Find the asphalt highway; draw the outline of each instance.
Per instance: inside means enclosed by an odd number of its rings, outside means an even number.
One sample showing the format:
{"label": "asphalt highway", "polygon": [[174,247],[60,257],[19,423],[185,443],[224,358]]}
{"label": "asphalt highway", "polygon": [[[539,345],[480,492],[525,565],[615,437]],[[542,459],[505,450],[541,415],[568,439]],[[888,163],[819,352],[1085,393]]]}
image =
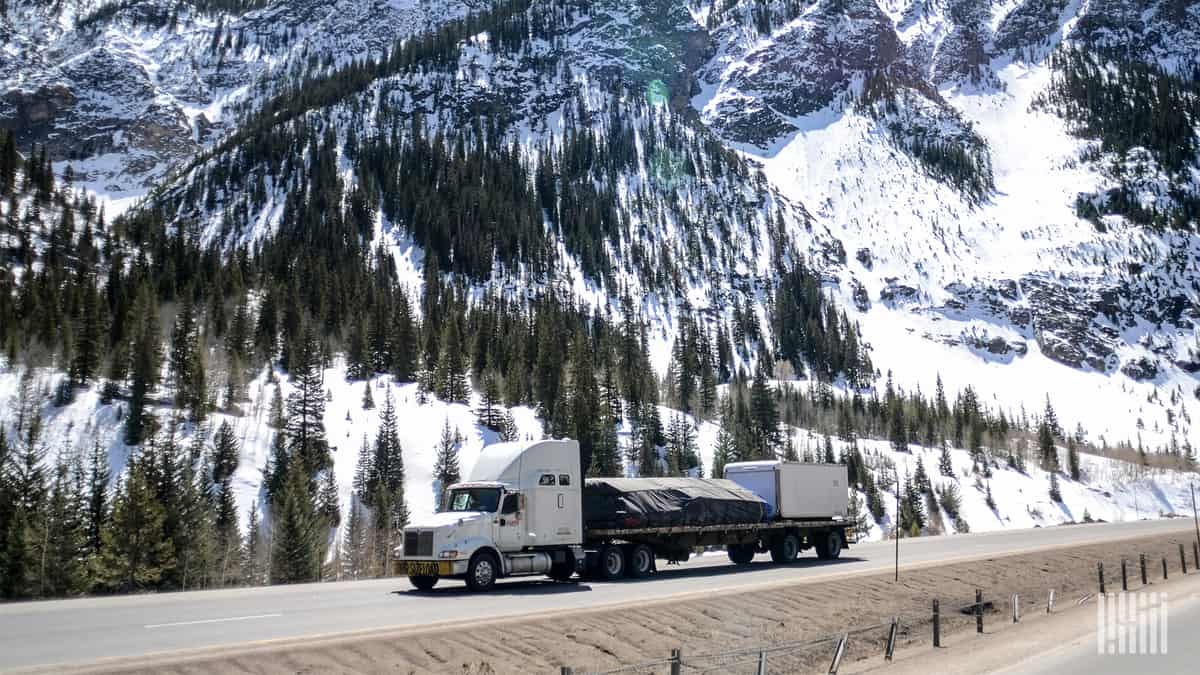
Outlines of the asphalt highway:
{"label": "asphalt highway", "polygon": [[[502,581],[492,594],[469,594],[461,582],[444,581],[428,594],[413,590],[404,578],[161,594],[73,599],[0,605],[0,670],[94,663],[108,659],[250,644],[261,641],[326,637],[353,632],[410,628],[669,599],[690,594],[745,590],[781,582],[815,580],[825,576],[877,573],[893,569],[894,542],[877,542],[851,546],[838,561],[818,561],[810,550],[794,565],[778,568],[762,555],[748,568],[734,568],[723,555],[706,555],[676,567],[661,563],[658,574],[646,580],[615,582],[586,581],[564,584],[528,578]],[[903,540],[901,544],[901,575],[904,568],[1148,536],[1192,536],[1192,521],[1180,519],[1070,526]]]}

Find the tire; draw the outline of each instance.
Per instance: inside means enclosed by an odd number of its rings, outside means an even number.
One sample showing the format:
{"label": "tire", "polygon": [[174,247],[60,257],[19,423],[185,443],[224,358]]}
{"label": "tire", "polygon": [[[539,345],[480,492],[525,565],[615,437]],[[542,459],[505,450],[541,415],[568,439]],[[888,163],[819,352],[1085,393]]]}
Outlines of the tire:
{"label": "tire", "polygon": [[620,578],[624,575],[627,566],[626,563],[625,553],[622,547],[616,545],[608,544],[601,548],[598,558],[598,574],[601,579],[606,580],[614,580]]}
{"label": "tire", "polygon": [[429,591],[436,585],[439,579],[437,576],[408,576],[409,580],[413,587],[420,591]]}
{"label": "tire", "polygon": [[731,544],[727,546],[727,553],[730,560],[737,565],[746,565],[752,562],[756,552],[754,544]]}
{"label": "tire", "polygon": [[843,545],[842,536],[839,531],[833,530],[823,535],[819,535],[814,543],[818,558],[824,560],[833,560],[839,558]]}
{"label": "tire", "polygon": [[627,552],[627,568],[626,573],[629,578],[643,578],[652,574],[655,569],[655,556],[652,549],[648,546],[644,544],[639,544],[630,548]]}
{"label": "tire", "polygon": [[550,578],[556,581],[563,582],[570,581],[574,574],[575,570],[575,556],[569,549],[566,553],[567,559],[561,563],[553,563],[547,574]]}
{"label": "tire", "polygon": [[474,592],[488,592],[494,588],[499,572],[499,564],[495,556],[489,552],[481,552],[472,557],[467,570],[466,583],[469,589]]}
{"label": "tire", "polygon": [[799,552],[800,544],[799,538],[793,533],[787,533],[782,536],[777,538],[772,544],[771,549],[771,556],[773,561],[777,564],[789,564],[794,562],[798,556]]}

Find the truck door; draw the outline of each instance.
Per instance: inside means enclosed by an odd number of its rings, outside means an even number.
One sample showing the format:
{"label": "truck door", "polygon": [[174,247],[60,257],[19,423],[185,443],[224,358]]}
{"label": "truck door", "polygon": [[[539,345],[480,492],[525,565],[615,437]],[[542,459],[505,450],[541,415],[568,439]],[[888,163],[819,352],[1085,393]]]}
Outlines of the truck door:
{"label": "truck door", "polygon": [[496,518],[496,541],[501,551],[507,552],[520,550],[523,546],[523,531],[526,525],[522,521],[521,494],[513,492],[505,493],[500,510]]}

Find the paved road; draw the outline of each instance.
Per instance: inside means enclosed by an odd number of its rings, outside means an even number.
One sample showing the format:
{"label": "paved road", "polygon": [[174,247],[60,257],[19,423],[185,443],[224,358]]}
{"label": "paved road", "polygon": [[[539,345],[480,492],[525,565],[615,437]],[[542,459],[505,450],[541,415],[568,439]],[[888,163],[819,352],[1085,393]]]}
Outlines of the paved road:
{"label": "paved road", "polygon": [[[576,584],[515,580],[502,583],[488,595],[467,594],[461,583],[446,581],[429,593],[414,592],[404,579],[393,579],[24,603],[0,606],[0,669],[86,663],[106,658],[136,656],[221,645],[226,646],[265,640],[325,636],[346,632],[423,626],[438,622],[471,620],[662,599],[697,592],[709,593],[832,575],[877,573],[893,568],[893,543],[881,542],[858,545],[844,551],[841,561],[819,562],[811,556],[785,568],[761,562],[736,572],[722,555],[704,556],[686,564],[662,569],[653,579],[609,583],[589,581]],[[1161,520],[1034,529],[905,540],[901,546],[901,566],[927,564],[966,558],[1010,554],[1064,545],[1081,545],[1149,535],[1189,535],[1191,521]]]}

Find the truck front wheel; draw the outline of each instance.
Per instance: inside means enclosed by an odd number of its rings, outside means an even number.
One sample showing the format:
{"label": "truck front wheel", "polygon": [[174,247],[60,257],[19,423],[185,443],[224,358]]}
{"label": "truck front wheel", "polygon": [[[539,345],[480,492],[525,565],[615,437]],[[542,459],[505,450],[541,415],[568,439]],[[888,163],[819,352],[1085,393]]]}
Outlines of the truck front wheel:
{"label": "truck front wheel", "polygon": [[469,564],[466,579],[467,586],[472,592],[487,592],[493,589],[499,572],[498,560],[490,552],[480,552],[473,556]]}
{"label": "truck front wheel", "polygon": [[565,561],[552,563],[551,567],[547,574],[550,578],[556,581],[563,582],[570,581],[575,571],[575,558],[573,553],[568,549],[565,553]]}
{"label": "truck front wheel", "polygon": [[601,549],[599,557],[599,569],[600,577],[605,580],[614,580],[623,576],[626,566],[626,561],[623,548],[617,545],[608,544]]}
{"label": "truck front wheel", "polygon": [[429,591],[438,583],[438,577],[434,576],[409,576],[409,581],[417,590],[424,591]]}

